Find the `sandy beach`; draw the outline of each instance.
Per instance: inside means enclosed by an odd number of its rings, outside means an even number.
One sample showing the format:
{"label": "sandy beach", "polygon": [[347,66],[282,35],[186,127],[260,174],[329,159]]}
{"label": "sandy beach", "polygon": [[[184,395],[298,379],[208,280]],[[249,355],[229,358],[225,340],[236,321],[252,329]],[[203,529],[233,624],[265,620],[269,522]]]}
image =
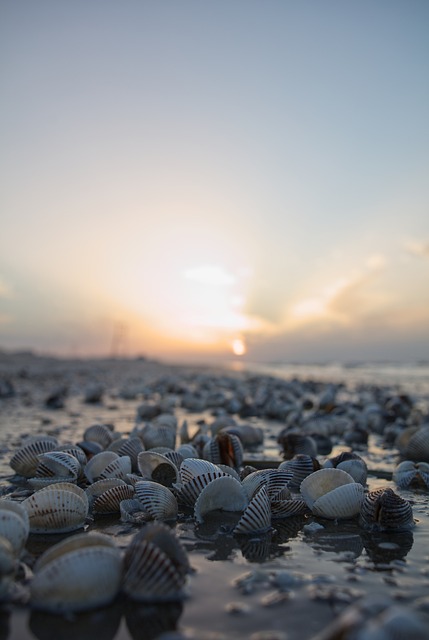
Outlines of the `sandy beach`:
{"label": "sandy beach", "polygon": [[[263,443],[250,449],[245,442],[242,466],[251,465],[258,469],[278,466],[285,459],[277,439],[283,429],[305,425],[309,419],[348,419],[346,427],[331,430],[331,452],[315,456],[321,464],[345,451],[358,453],[369,468],[365,491],[388,487],[411,503],[415,527],[399,533],[368,532],[357,519],[328,519],[309,514],[275,520],[268,535],[254,535],[244,540],[232,533],[242,513],[215,511],[197,523],[191,510],[179,509],[179,516],[171,526],[187,553],[191,567],[183,599],[172,604],[138,603],[120,593],[110,606],[82,613],[55,615],[31,608],[28,593],[35,561],[47,549],[69,535],[29,535],[11,593],[0,609],[0,637],[9,640],[27,639],[110,638],[118,640],[163,638],[307,640],[333,637],[325,630],[353,606],[359,612],[363,629],[370,619],[391,638],[388,617],[401,616],[411,633],[403,637],[423,638],[429,629],[429,506],[427,490],[399,489],[391,476],[401,458],[393,437],[394,431],[427,422],[427,398],[366,385],[350,390],[344,385],[283,379],[242,371],[228,371],[213,367],[179,366],[141,360],[63,360],[5,353],[0,355],[0,468],[2,498],[21,500],[31,493],[25,484],[11,484],[13,472],[8,462],[29,436],[54,436],[60,444],[81,442],[87,428],[95,424],[109,425],[119,437],[127,437],[135,428],[151,422],[147,407],[156,407],[158,414],[172,414],[178,422],[176,445],[183,437],[185,420],[190,441],[199,433],[209,433],[214,422],[226,416],[238,426],[248,425],[263,432]],[[142,526],[121,520],[119,515],[93,516],[85,526],[85,532],[98,531],[112,538],[123,554]],[[368,609],[368,602],[380,602],[376,615]],[[368,418],[364,429],[363,416]]]}

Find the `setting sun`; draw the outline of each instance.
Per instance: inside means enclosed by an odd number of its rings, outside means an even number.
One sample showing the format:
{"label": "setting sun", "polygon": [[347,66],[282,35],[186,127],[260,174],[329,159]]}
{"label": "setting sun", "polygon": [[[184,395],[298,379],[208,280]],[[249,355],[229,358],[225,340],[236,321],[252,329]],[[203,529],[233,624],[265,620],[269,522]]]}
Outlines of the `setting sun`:
{"label": "setting sun", "polygon": [[246,352],[246,347],[244,342],[241,338],[237,338],[233,340],[232,345],[232,349],[233,353],[237,356],[241,356],[245,354]]}

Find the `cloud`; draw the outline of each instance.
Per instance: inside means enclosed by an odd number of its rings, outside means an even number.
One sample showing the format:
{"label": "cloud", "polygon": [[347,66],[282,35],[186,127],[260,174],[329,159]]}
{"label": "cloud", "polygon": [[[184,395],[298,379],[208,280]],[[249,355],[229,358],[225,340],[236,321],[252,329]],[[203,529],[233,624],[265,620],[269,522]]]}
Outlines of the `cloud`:
{"label": "cloud", "polygon": [[0,275],[0,298],[8,298],[12,297],[13,292],[12,289],[2,277]]}
{"label": "cloud", "polygon": [[409,254],[420,257],[429,258],[429,241],[425,242],[408,242],[406,245],[406,249]]}

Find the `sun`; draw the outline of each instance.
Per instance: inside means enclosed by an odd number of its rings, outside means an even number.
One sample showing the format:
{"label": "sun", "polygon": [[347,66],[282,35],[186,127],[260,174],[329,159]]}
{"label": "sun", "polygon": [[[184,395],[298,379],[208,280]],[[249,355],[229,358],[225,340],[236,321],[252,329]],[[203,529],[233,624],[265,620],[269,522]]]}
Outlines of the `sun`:
{"label": "sun", "polygon": [[232,350],[233,354],[237,356],[241,356],[245,354],[246,352],[246,347],[244,341],[240,338],[235,338],[232,342]]}

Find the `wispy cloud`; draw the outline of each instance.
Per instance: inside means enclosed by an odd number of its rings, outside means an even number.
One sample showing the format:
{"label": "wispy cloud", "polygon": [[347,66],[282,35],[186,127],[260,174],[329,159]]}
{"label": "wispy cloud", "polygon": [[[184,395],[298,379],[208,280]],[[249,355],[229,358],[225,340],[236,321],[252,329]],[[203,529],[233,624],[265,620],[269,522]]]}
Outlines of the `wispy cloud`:
{"label": "wispy cloud", "polygon": [[417,256],[422,257],[429,258],[429,241],[423,242],[412,241],[406,244],[406,249],[408,253]]}

